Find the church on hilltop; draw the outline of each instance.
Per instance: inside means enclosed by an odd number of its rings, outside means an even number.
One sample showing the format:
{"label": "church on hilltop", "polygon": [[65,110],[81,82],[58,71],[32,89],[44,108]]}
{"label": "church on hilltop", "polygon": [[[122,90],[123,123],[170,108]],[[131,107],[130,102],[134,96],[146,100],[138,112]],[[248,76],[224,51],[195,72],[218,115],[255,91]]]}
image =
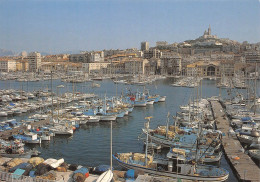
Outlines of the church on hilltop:
{"label": "church on hilltop", "polygon": [[219,38],[215,35],[211,35],[211,29],[210,24],[208,30],[209,31],[205,30],[203,35],[200,37],[198,38],[201,39],[217,39]]}

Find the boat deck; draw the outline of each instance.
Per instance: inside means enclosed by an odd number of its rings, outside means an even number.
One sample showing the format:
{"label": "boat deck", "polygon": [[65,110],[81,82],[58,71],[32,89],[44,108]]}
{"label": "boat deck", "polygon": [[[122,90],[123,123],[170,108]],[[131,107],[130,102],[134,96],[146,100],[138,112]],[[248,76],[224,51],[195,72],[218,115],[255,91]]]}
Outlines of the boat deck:
{"label": "boat deck", "polygon": [[[229,132],[230,125],[223,108],[221,104],[217,101],[210,101],[211,103],[213,113],[216,120],[216,124],[219,131],[220,130],[225,134],[222,138],[222,142],[226,158],[229,163],[234,171],[235,174],[240,181],[246,181],[259,182],[260,180],[260,171],[259,167],[255,164],[249,156],[243,152],[243,148],[236,136],[235,137],[229,136],[228,132]],[[233,159],[237,156],[240,158],[237,160]]]}

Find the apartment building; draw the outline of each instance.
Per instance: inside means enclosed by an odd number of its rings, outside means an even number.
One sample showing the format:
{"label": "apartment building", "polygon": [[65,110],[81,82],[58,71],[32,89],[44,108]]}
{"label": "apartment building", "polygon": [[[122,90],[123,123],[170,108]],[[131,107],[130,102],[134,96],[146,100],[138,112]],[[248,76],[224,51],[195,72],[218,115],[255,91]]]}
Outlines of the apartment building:
{"label": "apartment building", "polygon": [[125,61],[125,73],[132,74],[145,74],[145,66],[149,61],[146,59],[129,59],[131,60]]}
{"label": "apartment building", "polygon": [[107,67],[110,63],[102,62],[94,62],[92,63],[82,63],[82,71],[86,72],[90,74],[91,73],[97,73],[101,71],[102,69],[106,69]]}
{"label": "apartment building", "polygon": [[150,50],[145,50],[143,55],[144,59],[156,58],[160,58],[162,56],[162,52],[160,50],[156,49],[148,49]]}
{"label": "apartment building", "polygon": [[258,63],[259,65],[260,61],[260,51],[247,51],[243,54],[245,54],[246,63]]}
{"label": "apartment building", "polygon": [[161,61],[161,73],[164,74],[176,75],[180,74],[182,65],[181,64],[181,60],[182,60],[181,56],[177,53],[169,51],[164,51],[162,52]]}
{"label": "apartment building", "polygon": [[32,72],[36,72],[40,70],[41,66],[41,54],[38,52],[33,52],[29,53],[27,57],[24,59],[28,61],[29,65],[29,71]]}
{"label": "apartment building", "polygon": [[149,49],[149,43],[147,42],[141,42],[141,51],[148,51]]}
{"label": "apartment building", "polygon": [[28,72],[27,71],[29,70],[29,64],[27,60],[19,59],[20,60],[16,60],[16,71]]}
{"label": "apartment building", "polygon": [[83,63],[87,63],[100,62],[104,62],[104,52],[102,51],[96,51],[94,52],[85,52],[81,54],[72,54],[69,56],[69,60],[70,62],[81,63],[79,62]]}
{"label": "apartment building", "polygon": [[230,77],[234,76],[234,70],[235,64],[234,60],[224,60],[219,63],[221,63],[220,66],[220,71],[222,76]]}
{"label": "apartment building", "polygon": [[0,60],[0,72],[7,72],[16,71],[16,60],[12,60],[4,59],[2,60]]}

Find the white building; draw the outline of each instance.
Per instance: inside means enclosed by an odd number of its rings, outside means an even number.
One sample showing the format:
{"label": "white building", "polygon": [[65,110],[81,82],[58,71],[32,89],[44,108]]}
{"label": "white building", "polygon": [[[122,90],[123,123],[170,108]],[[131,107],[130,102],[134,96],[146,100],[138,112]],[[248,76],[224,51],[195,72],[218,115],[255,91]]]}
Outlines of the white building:
{"label": "white building", "polygon": [[16,60],[0,60],[0,72],[5,72],[16,71]]}
{"label": "white building", "polygon": [[92,63],[82,63],[82,71],[83,71],[90,74],[91,73],[96,73],[100,72],[100,70],[107,68],[107,66],[111,63],[99,62],[94,63],[96,62]]}
{"label": "white building", "polygon": [[26,59],[27,61],[28,59],[29,67],[29,71],[34,72],[36,72],[40,70],[41,66],[41,54],[37,52],[31,52],[33,53],[29,53]]}
{"label": "white building", "polygon": [[98,51],[94,52],[83,52],[80,54],[71,54],[69,57],[70,62],[80,62],[84,63],[99,62],[104,62],[104,52],[102,51]]}
{"label": "white building", "polygon": [[168,44],[168,42],[166,41],[157,41],[156,43],[156,47],[165,46],[169,45]]}
{"label": "white building", "polygon": [[89,53],[90,59],[89,57],[89,62],[104,62],[104,52],[102,51],[95,51],[97,52],[93,52]]}

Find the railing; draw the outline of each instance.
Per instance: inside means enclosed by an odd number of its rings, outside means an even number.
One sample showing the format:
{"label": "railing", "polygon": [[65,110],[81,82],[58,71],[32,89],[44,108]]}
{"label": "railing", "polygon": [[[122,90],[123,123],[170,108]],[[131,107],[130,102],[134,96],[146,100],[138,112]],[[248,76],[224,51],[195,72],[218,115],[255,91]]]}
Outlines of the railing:
{"label": "railing", "polygon": [[50,180],[37,178],[33,178],[28,176],[18,175],[10,173],[4,172],[0,172],[0,181],[3,182],[1,181],[10,182],[55,182],[54,180]]}

